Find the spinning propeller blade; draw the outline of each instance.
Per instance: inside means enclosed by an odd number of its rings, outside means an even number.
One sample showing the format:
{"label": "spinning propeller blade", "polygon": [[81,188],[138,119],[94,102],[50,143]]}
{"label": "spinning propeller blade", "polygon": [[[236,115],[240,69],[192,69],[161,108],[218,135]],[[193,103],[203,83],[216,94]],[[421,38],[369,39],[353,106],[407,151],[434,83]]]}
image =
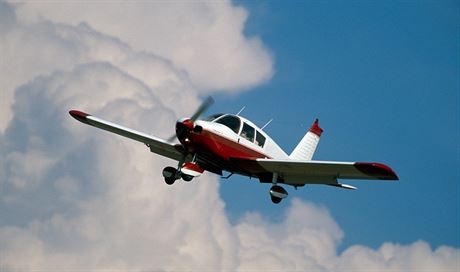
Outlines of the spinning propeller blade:
{"label": "spinning propeller blade", "polygon": [[190,119],[190,121],[195,122],[201,115],[202,114],[211,106],[214,102],[213,98],[210,96],[208,96],[204,102],[203,100],[203,102],[197,110],[192,116]]}
{"label": "spinning propeller blade", "polygon": [[[206,99],[195,112],[190,119],[186,119],[186,121],[193,123],[212,105],[214,103],[214,99],[210,96],[209,95]],[[169,139],[168,137],[168,142],[172,142],[178,136],[176,135],[172,135]]]}

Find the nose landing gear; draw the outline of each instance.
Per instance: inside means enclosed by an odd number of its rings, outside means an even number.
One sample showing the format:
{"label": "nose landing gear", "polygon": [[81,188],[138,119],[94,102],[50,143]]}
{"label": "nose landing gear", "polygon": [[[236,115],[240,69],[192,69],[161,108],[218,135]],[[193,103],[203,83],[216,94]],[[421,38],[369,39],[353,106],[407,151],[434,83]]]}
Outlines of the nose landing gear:
{"label": "nose landing gear", "polygon": [[174,184],[175,181],[180,178],[180,173],[176,168],[168,166],[164,168],[162,173],[166,184],[170,185]]}
{"label": "nose landing gear", "polygon": [[192,179],[201,175],[204,171],[196,162],[192,161],[192,162],[183,163],[179,163],[179,165],[177,169],[173,167],[167,167],[163,169],[163,176],[165,180],[165,181],[168,185],[172,185],[176,180],[181,178],[185,181],[188,182],[192,180]]}
{"label": "nose landing gear", "polygon": [[181,176],[184,181],[189,182],[194,178],[193,176],[182,173]]}

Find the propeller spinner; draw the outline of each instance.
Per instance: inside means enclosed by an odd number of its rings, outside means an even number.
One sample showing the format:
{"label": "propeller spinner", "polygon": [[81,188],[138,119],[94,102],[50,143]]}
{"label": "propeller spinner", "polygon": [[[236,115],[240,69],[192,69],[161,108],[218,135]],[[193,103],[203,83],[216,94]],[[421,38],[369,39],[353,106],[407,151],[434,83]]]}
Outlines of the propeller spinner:
{"label": "propeller spinner", "polygon": [[211,106],[214,102],[213,98],[210,96],[206,98],[206,99],[195,112],[190,118],[186,118],[180,119],[176,122],[176,135],[171,136],[167,141],[171,142],[177,137],[181,143],[183,139],[185,139],[188,133],[195,128],[195,121]]}

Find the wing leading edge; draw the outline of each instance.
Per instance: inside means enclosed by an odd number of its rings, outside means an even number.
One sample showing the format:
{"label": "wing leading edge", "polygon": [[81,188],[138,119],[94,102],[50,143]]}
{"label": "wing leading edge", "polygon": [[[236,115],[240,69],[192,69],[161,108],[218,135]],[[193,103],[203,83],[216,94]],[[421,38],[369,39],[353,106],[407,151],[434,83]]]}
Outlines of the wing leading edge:
{"label": "wing leading edge", "polygon": [[374,180],[397,180],[399,179],[395,172],[389,167],[381,163],[369,162],[345,162],[323,161],[310,161],[288,160],[260,159],[251,160],[245,159],[233,159],[233,162],[243,167],[249,172],[255,175],[263,176],[267,174],[276,173],[284,183],[293,185],[314,184],[322,184],[337,185],[337,179],[351,179]]}
{"label": "wing leading edge", "polygon": [[128,128],[119,125],[96,117],[86,113],[76,110],[72,110],[68,113],[76,119],[81,122],[107,131],[132,139],[143,143],[149,146],[150,150],[153,152],[171,159],[179,161],[183,158],[183,155],[175,145],[170,143],[165,140]]}

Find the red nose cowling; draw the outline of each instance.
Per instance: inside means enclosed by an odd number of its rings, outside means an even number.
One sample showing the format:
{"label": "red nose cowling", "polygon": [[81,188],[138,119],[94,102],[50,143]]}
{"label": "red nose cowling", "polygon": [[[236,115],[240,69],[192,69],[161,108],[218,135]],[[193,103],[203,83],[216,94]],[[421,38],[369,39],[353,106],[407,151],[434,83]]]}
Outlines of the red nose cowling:
{"label": "red nose cowling", "polygon": [[184,140],[186,139],[190,132],[194,127],[194,123],[189,119],[187,119],[181,122],[180,121],[176,122],[176,135],[180,142],[183,143]]}

